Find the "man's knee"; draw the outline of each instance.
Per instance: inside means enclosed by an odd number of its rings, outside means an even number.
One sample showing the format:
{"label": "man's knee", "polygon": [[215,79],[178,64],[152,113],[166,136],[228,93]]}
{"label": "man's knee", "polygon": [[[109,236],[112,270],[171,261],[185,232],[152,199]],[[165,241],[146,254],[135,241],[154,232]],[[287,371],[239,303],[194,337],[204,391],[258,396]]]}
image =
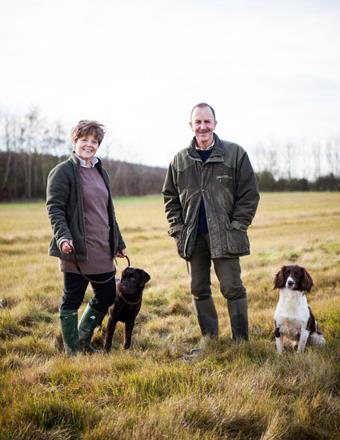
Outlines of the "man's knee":
{"label": "man's knee", "polygon": [[241,299],[246,297],[247,293],[245,288],[242,284],[238,286],[225,286],[221,288],[222,293],[225,298],[232,301],[233,300]]}
{"label": "man's knee", "polygon": [[206,300],[212,297],[211,292],[212,291],[203,290],[205,291],[199,291],[195,290],[197,291],[192,291],[191,293],[195,301],[201,301]]}

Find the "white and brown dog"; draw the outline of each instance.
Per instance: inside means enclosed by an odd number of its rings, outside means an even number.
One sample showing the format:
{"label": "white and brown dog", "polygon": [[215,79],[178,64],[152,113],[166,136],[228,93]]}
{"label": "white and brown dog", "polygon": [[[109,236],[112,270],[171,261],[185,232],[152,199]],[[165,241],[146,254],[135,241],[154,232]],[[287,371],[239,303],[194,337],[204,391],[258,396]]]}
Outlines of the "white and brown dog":
{"label": "white and brown dog", "polygon": [[280,289],[279,301],[274,314],[276,348],[278,353],[282,353],[284,348],[288,347],[296,349],[300,352],[304,352],[307,342],[312,345],[325,345],[325,340],[322,333],[318,328],[315,318],[307,302],[305,292],[310,292],[313,286],[313,280],[305,268],[297,265],[291,265],[289,266],[283,266],[280,271],[276,274],[274,281],[274,289]]}

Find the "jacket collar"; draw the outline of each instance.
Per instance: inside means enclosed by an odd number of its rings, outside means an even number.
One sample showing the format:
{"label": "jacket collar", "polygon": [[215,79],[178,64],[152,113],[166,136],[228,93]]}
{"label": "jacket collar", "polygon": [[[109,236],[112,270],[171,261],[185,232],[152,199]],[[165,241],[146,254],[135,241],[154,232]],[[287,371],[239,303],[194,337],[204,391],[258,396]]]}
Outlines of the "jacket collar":
{"label": "jacket collar", "polygon": [[[80,166],[81,164],[79,158],[76,156],[74,152],[72,152],[70,157],[69,159],[75,164],[73,165]],[[96,164],[95,163],[95,167],[100,169],[101,171],[102,167],[101,160],[98,158],[97,157],[98,160]]]}
{"label": "jacket collar", "polygon": [[[212,149],[212,151],[208,159],[205,163],[212,162],[223,162],[224,160],[224,152],[222,146],[222,144],[218,136],[214,133],[214,145]],[[194,160],[202,161],[200,156],[195,146],[196,144],[196,139],[194,136],[187,150],[189,157]]]}

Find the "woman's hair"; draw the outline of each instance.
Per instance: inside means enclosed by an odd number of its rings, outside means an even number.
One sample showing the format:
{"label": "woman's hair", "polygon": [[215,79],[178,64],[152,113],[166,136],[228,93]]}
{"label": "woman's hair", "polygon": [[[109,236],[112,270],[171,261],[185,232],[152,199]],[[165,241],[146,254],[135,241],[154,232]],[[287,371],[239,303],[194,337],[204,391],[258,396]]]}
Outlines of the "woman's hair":
{"label": "woman's hair", "polygon": [[82,120],[72,129],[71,134],[72,143],[76,143],[79,138],[83,136],[92,135],[98,140],[99,146],[104,138],[105,133],[105,129],[104,125],[96,121],[88,120]]}

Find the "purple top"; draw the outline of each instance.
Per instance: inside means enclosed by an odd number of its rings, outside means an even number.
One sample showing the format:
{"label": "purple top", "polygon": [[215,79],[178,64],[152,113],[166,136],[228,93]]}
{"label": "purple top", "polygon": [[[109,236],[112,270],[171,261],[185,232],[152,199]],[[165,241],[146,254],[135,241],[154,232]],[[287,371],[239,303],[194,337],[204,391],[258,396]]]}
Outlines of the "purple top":
{"label": "purple top", "polygon": [[[114,266],[109,241],[109,235],[110,231],[107,207],[108,205],[108,191],[102,178],[96,167],[87,168],[85,167],[79,167],[81,187],[83,196],[83,208],[85,231],[85,237],[87,252],[87,261],[79,261],[79,265],[83,273],[88,275],[111,272],[114,270]],[[66,272],[79,273],[73,262],[60,259],[60,268],[62,272]]]}

